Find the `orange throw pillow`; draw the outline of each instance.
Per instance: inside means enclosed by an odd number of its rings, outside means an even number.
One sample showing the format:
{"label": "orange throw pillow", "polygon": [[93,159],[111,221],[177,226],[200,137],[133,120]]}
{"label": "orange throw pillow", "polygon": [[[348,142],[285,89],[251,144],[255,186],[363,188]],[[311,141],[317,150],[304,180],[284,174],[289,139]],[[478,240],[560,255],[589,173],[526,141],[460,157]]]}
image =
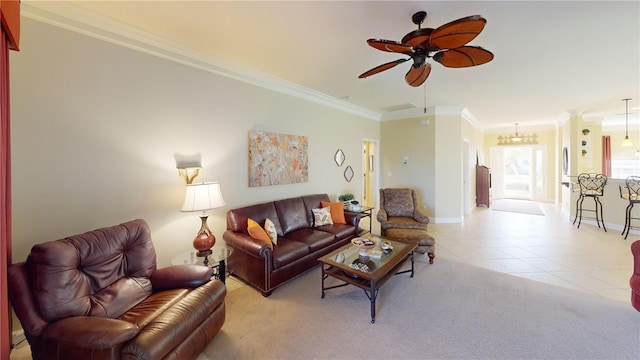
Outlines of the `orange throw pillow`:
{"label": "orange throw pillow", "polygon": [[265,230],[255,221],[249,218],[247,221],[248,225],[247,230],[250,236],[254,239],[262,241],[268,244],[272,251],[273,249],[273,244],[271,240]]}
{"label": "orange throw pillow", "polygon": [[342,202],[327,202],[321,201],[322,207],[327,207],[329,205],[332,218],[332,221],[336,224],[346,224],[346,222],[344,214],[344,203]]}

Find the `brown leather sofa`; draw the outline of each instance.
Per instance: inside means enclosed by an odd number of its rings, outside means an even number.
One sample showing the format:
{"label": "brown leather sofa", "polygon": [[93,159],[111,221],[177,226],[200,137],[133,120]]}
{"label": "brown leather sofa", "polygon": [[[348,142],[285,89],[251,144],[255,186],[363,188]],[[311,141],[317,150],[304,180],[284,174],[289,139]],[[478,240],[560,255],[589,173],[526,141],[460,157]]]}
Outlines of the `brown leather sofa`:
{"label": "brown leather sofa", "polygon": [[9,298],[30,345],[33,359],[195,359],[219,331],[225,320],[225,304],[226,288],[220,280],[212,280],[213,269],[196,265],[180,265],[157,269],[155,252],[147,223],[142,220],[135,220],[118,225],[100,229],[58,240],[35,245],[25,262],[10,265],[8,274]]}
{"label": "brown leather sofa", "polygon": [[[274,289],[304,272],[318,265],[318,258],[349,242],[358,233],[359,217],[353,213],[345,213],[346,224],[337,224],[314,227],[312,209],[320,208],[322,201],[329,202],[328,194],[316,194],[262,203],[227,211],[227,231],[222,235],[228,247],[233,249],[227,261],[230,272],[262,292],[263,296],[269,296]],[[250,236],[247,230],[247,221],[248,217],[263,225],[268,217],[273,222],[277,232],[277,242],[272,251],[269,245]]]}

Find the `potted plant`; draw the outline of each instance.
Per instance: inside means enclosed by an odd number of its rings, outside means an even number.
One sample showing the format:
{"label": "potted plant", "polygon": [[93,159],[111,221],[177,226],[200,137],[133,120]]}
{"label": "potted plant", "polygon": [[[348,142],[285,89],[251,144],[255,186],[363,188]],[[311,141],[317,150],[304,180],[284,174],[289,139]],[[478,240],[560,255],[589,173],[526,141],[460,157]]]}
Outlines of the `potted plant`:
{"label": "potted plant", "polygon": [[344,193],[346,194],[341,194],[338,198],[338,200],[343,202],[346,209],[350,209],[351,207],[351,202],[354,198],[354,195],[350,193]]}
{"label": "potted plant", "polygon": [[583,149],[582,152],[582,156],[585,156],[587,154],[587,150]]}
{"label": "potted plant", "polygon": [[582,134],[584,135],[588,135],[590,133],[590,129],[585,128],[585,129],[582,130]]}
{"label": "potted plant", "polygon": [[343,194],[338,197],[338,200],[341,201],[345,202],[353,200],[355,198],[353,194],[349,193],[345,193],[347,194]]}

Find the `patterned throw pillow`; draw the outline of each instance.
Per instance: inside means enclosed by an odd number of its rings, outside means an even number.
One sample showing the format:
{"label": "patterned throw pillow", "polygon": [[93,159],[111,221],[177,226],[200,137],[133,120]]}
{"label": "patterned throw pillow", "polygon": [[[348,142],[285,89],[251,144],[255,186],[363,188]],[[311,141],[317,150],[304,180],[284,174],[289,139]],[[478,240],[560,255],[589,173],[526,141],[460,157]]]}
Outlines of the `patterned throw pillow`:
{"label": "patterned throw pillow", "polygon": [[344,203],[342,202],[327,202],[321,201],[321,205],[324,207],[330,206],[330,211],[333,223],[336,224],[346,224],[346,222],[344,214]]}
{"label": "patterned throw pillow", "polygon": [[312,210],[314,217],[314,227],[317,227],[325,225],[332,225],[333,223],[329,206],[318,209],[312,209]]}
{"label": "patterned throw pillow", "polygon": [[249,218],[247,221],[248,225],[247,230],[250,236],[255,239],[262,241],[268,244],[273,251],[273,245],[269,237],[263,228],[255,221]]}
{"label": "patterned throw pillow", "polygon": [[267,218],[265,221],[265,225],[264,228],[267,234],[272,242],[274,246],[277,245],[277,232],[274,224],[271,220]]}

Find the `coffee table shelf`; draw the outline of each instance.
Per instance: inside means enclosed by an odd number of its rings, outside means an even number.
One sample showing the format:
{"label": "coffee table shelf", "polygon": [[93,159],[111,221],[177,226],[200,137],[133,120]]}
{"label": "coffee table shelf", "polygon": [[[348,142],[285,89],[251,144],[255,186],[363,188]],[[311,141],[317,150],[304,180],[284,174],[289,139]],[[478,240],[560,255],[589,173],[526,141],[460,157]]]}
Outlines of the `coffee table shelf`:
{"label": "coffee table shelf", "polygon": [[[368,234],[368,237],[374,238],[377,242],[375,249],[380,250],[380,244],[384,241],[388,241],[394,248],[391,253],[382,255],[380,259],[368,258],[375,267],[371,272],[364,272],[350,267],[349,265],[359,259],[358,249],[352,245],[348,244],[318,259],[322,264],[322,298],[324,298],[326,290],[352,285],[362,289],[370,300],[371,310],[371,323],[375,323],[377,293],[381,286],[389,279],[398,274],[409,273],[412,278],[414,273],[414,267],[413,250],[417,247],[417,242],[408,240],[392,240]],[[325,281],[330,276],[343,282],[341,284],[325,287]],[[407,259],[411,261],[410,269],[401,270]],[[343,260],[342,262],[337,261],[339,256]]]}

